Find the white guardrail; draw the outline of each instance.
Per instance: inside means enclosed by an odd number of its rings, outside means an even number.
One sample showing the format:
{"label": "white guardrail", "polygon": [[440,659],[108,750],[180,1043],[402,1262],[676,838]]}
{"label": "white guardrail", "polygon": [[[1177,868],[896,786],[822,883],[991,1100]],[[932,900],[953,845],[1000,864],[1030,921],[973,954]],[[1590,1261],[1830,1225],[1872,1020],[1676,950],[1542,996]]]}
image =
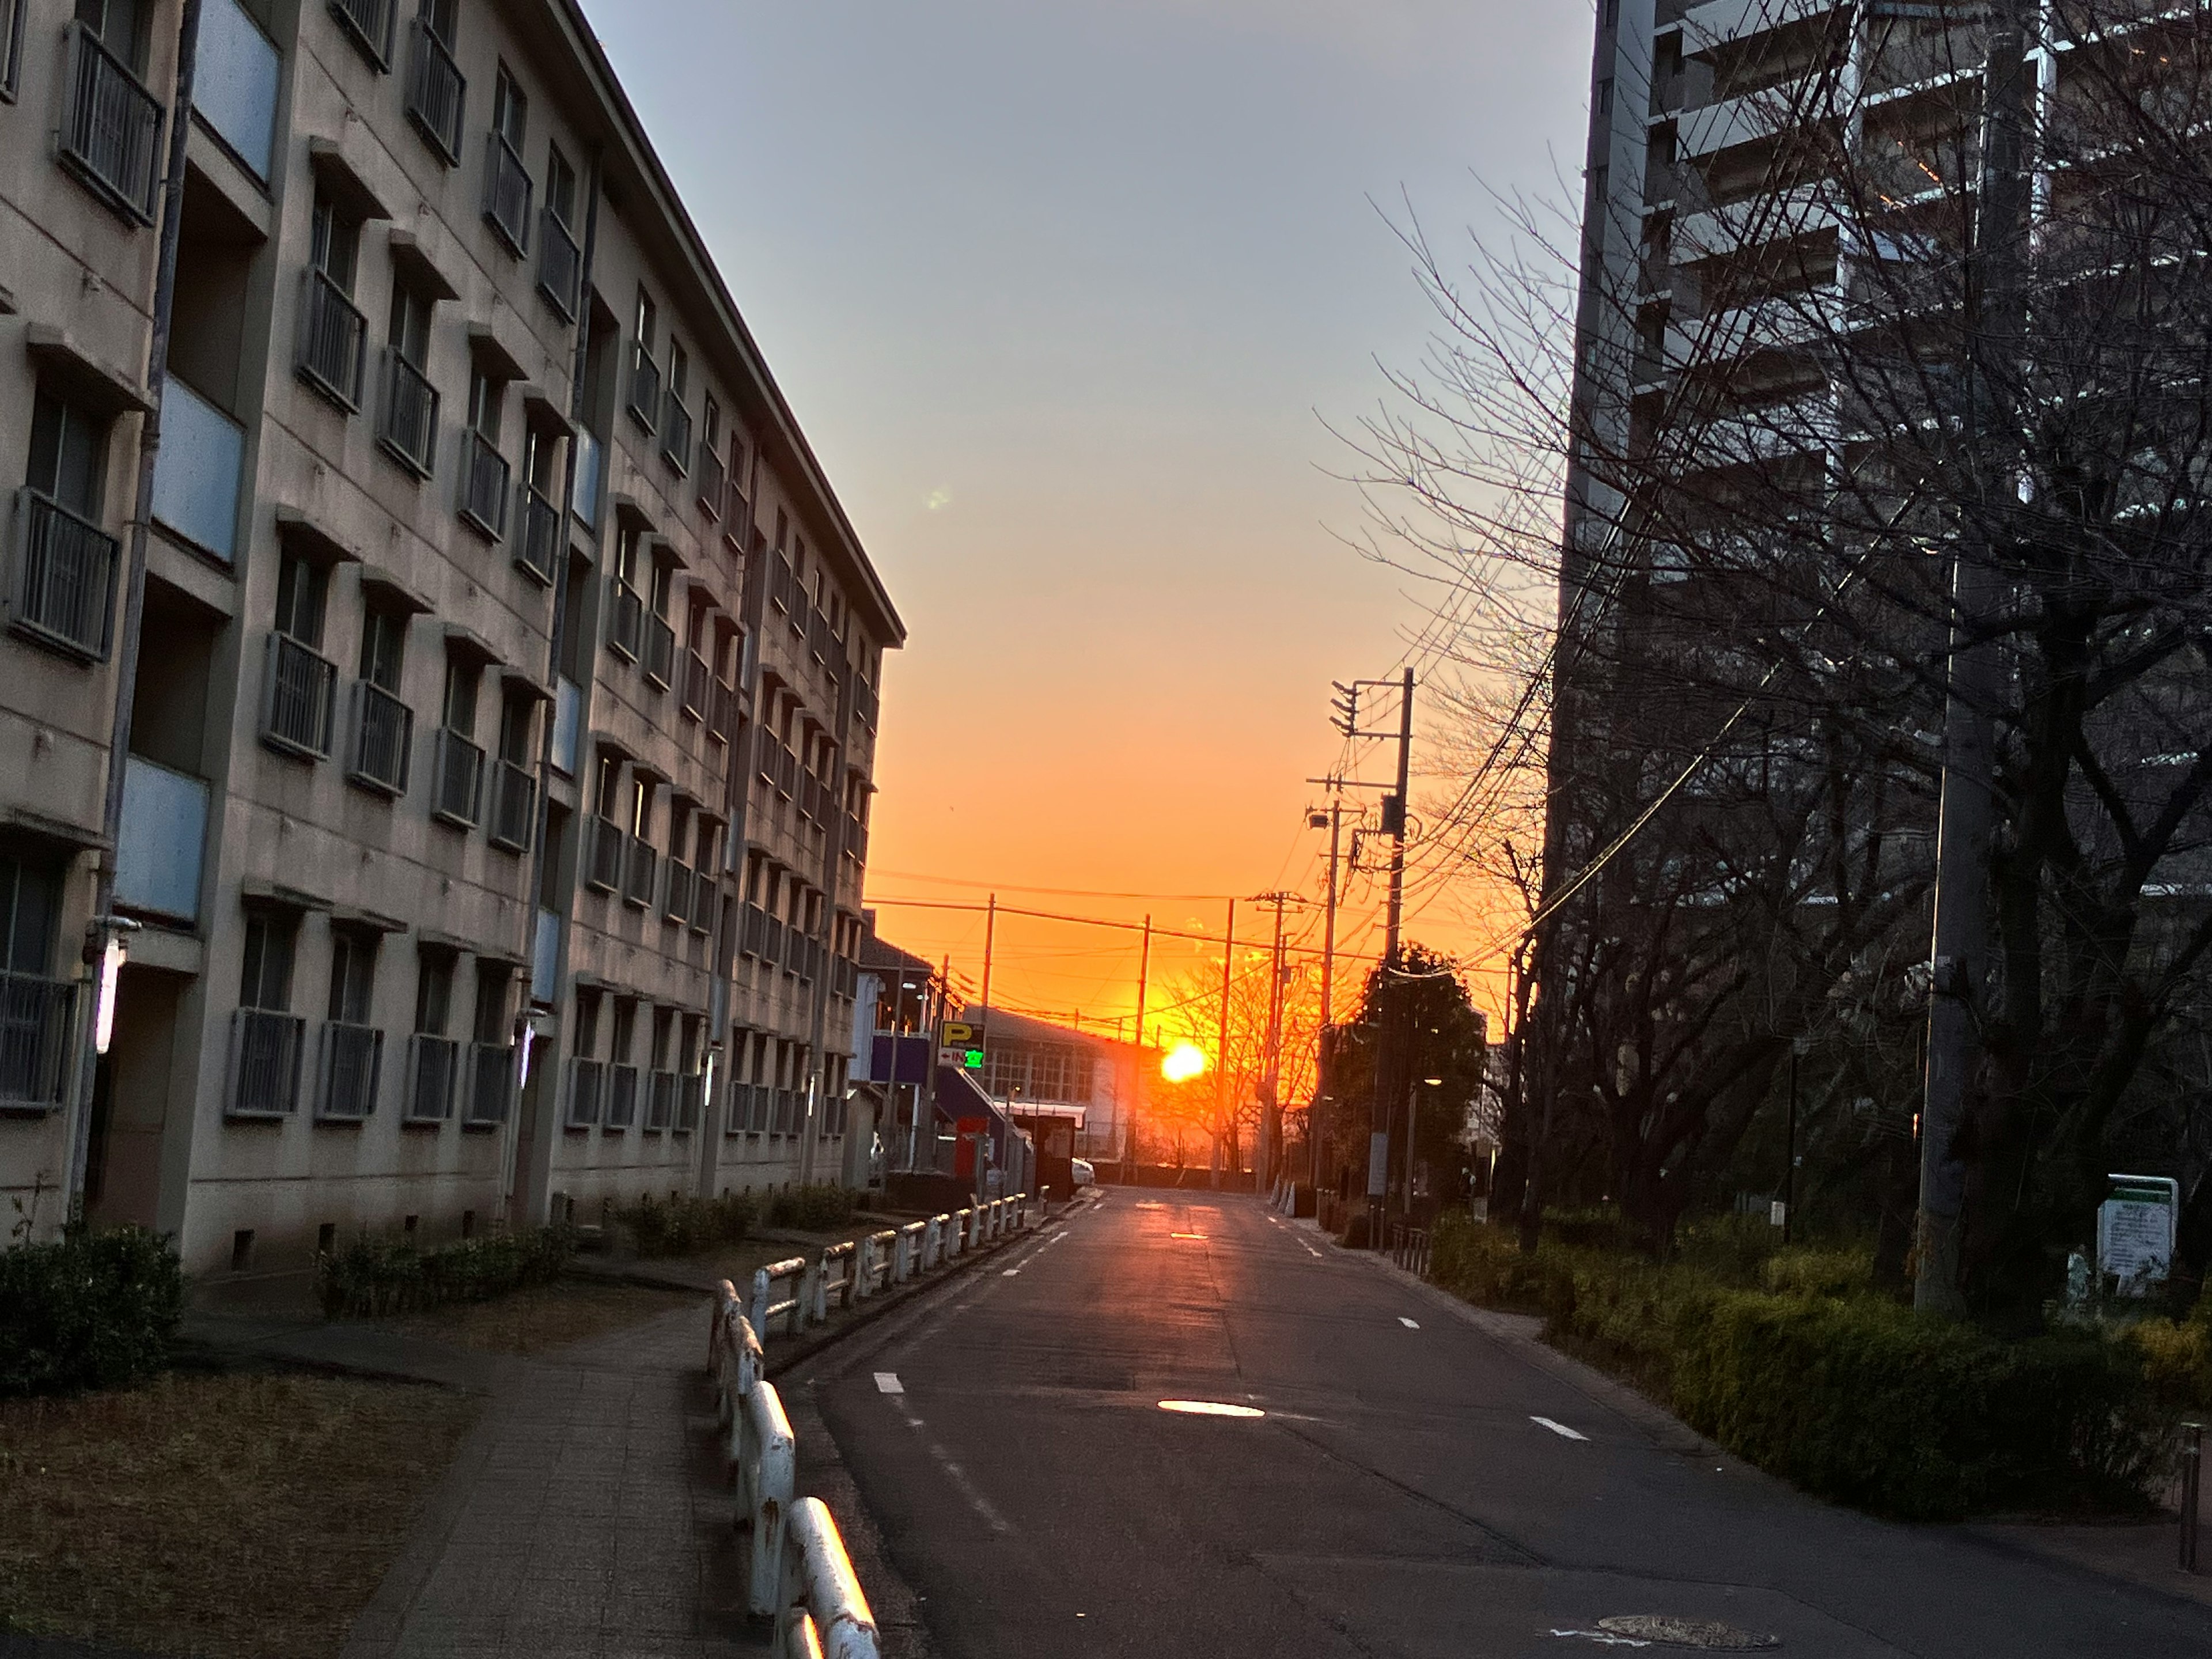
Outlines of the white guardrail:
{"label": "white guardrail", "polygon": [[1023,1229],[1030,1222],[1026,1193],[826,1248],[813,1261],[794,1256],[757,1270],[748,1301],[726,1279],[719,1284],[710,1329],[707,1370],[716,1389],[719,1429],[726,1432],[726,1464],[739,1498],[734,1522],[751,1534],[746,1607],[752,1616],[773,1620],[777,1654],[783,1659],[878,1659],[881,1646],[872,1612],[830,1512],[818,1498],[796,1497],[797,1442],[775,1387],[766,1379],[763,1340],[779,1318],[788,1334],[827,1321],[832,1297],[844,1309]]}

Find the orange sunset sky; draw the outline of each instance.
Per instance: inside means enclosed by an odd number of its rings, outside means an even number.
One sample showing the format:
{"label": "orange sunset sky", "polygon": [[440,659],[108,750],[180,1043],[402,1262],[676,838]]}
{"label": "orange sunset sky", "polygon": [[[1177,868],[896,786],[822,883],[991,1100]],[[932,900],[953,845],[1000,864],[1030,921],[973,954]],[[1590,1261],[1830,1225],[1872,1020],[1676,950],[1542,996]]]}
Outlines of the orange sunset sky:
{"label": "orange sunset sky", "polygon": [[[1464,0],[1146,0],[690,4],[595,3],[592,16],[911,630],[887,669],[868,890],[886,937],[980,981],[985,928],[982,902],[1219,934],[1225,900],[1283,887],[1318,899],[1328,836],[1305,826],[1326,792],[1305,783],[1346,757],[1328,722],[1331,680],[1395,674],[1433,597],[1346,545],[1363,523],[1353,458],[1338,437],[1386,393],[1383,368],[1418,366],[1434,320],[1389,221],[1414,209],[1439,242],[1491,223],[1493,189],[1553,191],[1579,143],[1590,24],[1586,7]],[[1128,1016],[1136,1000],[1138,935],[1009,915],[997,927],[993,1003],[1066,1018]],[[1407,937],[1480,958],[1494,932],[1468,915],[1480,899],[1424,884]],[[1218,949],[1163,939],[1152,954],[1152,1011],[1219,967]],[[1352,878],[1340,936],[1354,957],[1378,948],[1382,882]],[[1416,806],[1451,781],[1417,750]],[[1239,939],[1265,943],[1271,914],[1239,903]],[[1318,948],[1319,904],[1291,915],[1291,937]],[[1385,744],[1353,756],[1364,777],[1388,776]]]}

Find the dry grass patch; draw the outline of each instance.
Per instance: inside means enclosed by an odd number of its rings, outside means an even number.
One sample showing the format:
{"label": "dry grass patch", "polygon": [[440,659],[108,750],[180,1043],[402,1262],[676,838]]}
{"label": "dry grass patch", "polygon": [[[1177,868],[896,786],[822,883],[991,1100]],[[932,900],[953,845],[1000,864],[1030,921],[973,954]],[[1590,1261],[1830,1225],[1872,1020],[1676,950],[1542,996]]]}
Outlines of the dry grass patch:
{"label": "dry grass patch", "polygon": [[0,1402],[0,1628],[105,1640],[150,1652],[276,1659],[336,1653],[407,1536],[423,1503],[479,1411],[480,1400],[434,1388],[288,1375],[171,1376],[134,1389],[65,1399]]}
{"label": "dry grass patch", "polygon": [[538,1354],[638,1324],[680,1308],[700,1304],[696,1295],[613,1282],[566,1278],[549,1284],[526,1287],[482,1303],[453,1304],[393,1322],[404,1333],[471,1350],[524,1355]]}

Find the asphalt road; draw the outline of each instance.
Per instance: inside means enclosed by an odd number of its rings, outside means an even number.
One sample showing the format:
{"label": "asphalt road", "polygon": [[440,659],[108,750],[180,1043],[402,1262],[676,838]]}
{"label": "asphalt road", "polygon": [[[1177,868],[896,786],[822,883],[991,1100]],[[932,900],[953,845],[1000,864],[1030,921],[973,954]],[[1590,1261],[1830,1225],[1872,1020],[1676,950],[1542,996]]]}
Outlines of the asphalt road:
{"label": "asphalt road", "polygon": [[[928,1301],[828,1352],[800,1374],[943,1659],[1052,1659],[1057,1656],[1364,1656],[1437,1659],[1646,1650],[1600,1628],[1607,1616],[1668,1614],[1777,1638],[1792,1656],[2212,1656],[2212,1617],[2202,1608],[1999,1548],[1951,1530],[1891,1526],[1808,1500],[1730,1459],[1701,1455],[1606,1389],[1477,1327],[1439,1297],[1233,1196],[1120,1190]],[[1226,1403],[1265,1412],[1252,1419],[1164,1411],[1166,1399]]]}

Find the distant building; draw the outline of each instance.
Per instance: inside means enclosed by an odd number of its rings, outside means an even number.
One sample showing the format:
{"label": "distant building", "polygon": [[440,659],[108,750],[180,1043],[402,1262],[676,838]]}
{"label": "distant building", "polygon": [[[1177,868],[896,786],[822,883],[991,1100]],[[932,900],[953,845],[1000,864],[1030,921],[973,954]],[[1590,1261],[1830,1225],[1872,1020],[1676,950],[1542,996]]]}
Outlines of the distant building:
{"label": "distant building", "polygon": [[[0,447],[12,490],[0,698],[0,1217],[14,1200],[42,1237],[60,1225],[74,1145],[88,1147],[88,1213],[177,1235],[190,1273],[304,1268],[319,1246],[366,1228],[437,1240],[636,1199],[836,1176],[883,653],[904,640],[897,616],[575,0],[204,0],[130,752],[109,753],[177,58],[179,0],[98,6],[26,0],[0,10]],[[94,999],[83,952],[105,859],[131,932],[111,1046],[88,1097],[77,1085]],[[103,794],[120,768],[121,834],[104,845]]]}
{"label": "distant building", "polygon": [[985,1018],[986,1041],[982,1088],[996,1103],[1052,1115],[1066,1115],[1074,1125],[1073,1154],[1095,1160],[1121,1160],[1131,1151],[1131,1139],[1148,1107],[1147,1081],[1156,1065],[1157,1053],[1137,1044],[1001,1010],[991,1010]]}

